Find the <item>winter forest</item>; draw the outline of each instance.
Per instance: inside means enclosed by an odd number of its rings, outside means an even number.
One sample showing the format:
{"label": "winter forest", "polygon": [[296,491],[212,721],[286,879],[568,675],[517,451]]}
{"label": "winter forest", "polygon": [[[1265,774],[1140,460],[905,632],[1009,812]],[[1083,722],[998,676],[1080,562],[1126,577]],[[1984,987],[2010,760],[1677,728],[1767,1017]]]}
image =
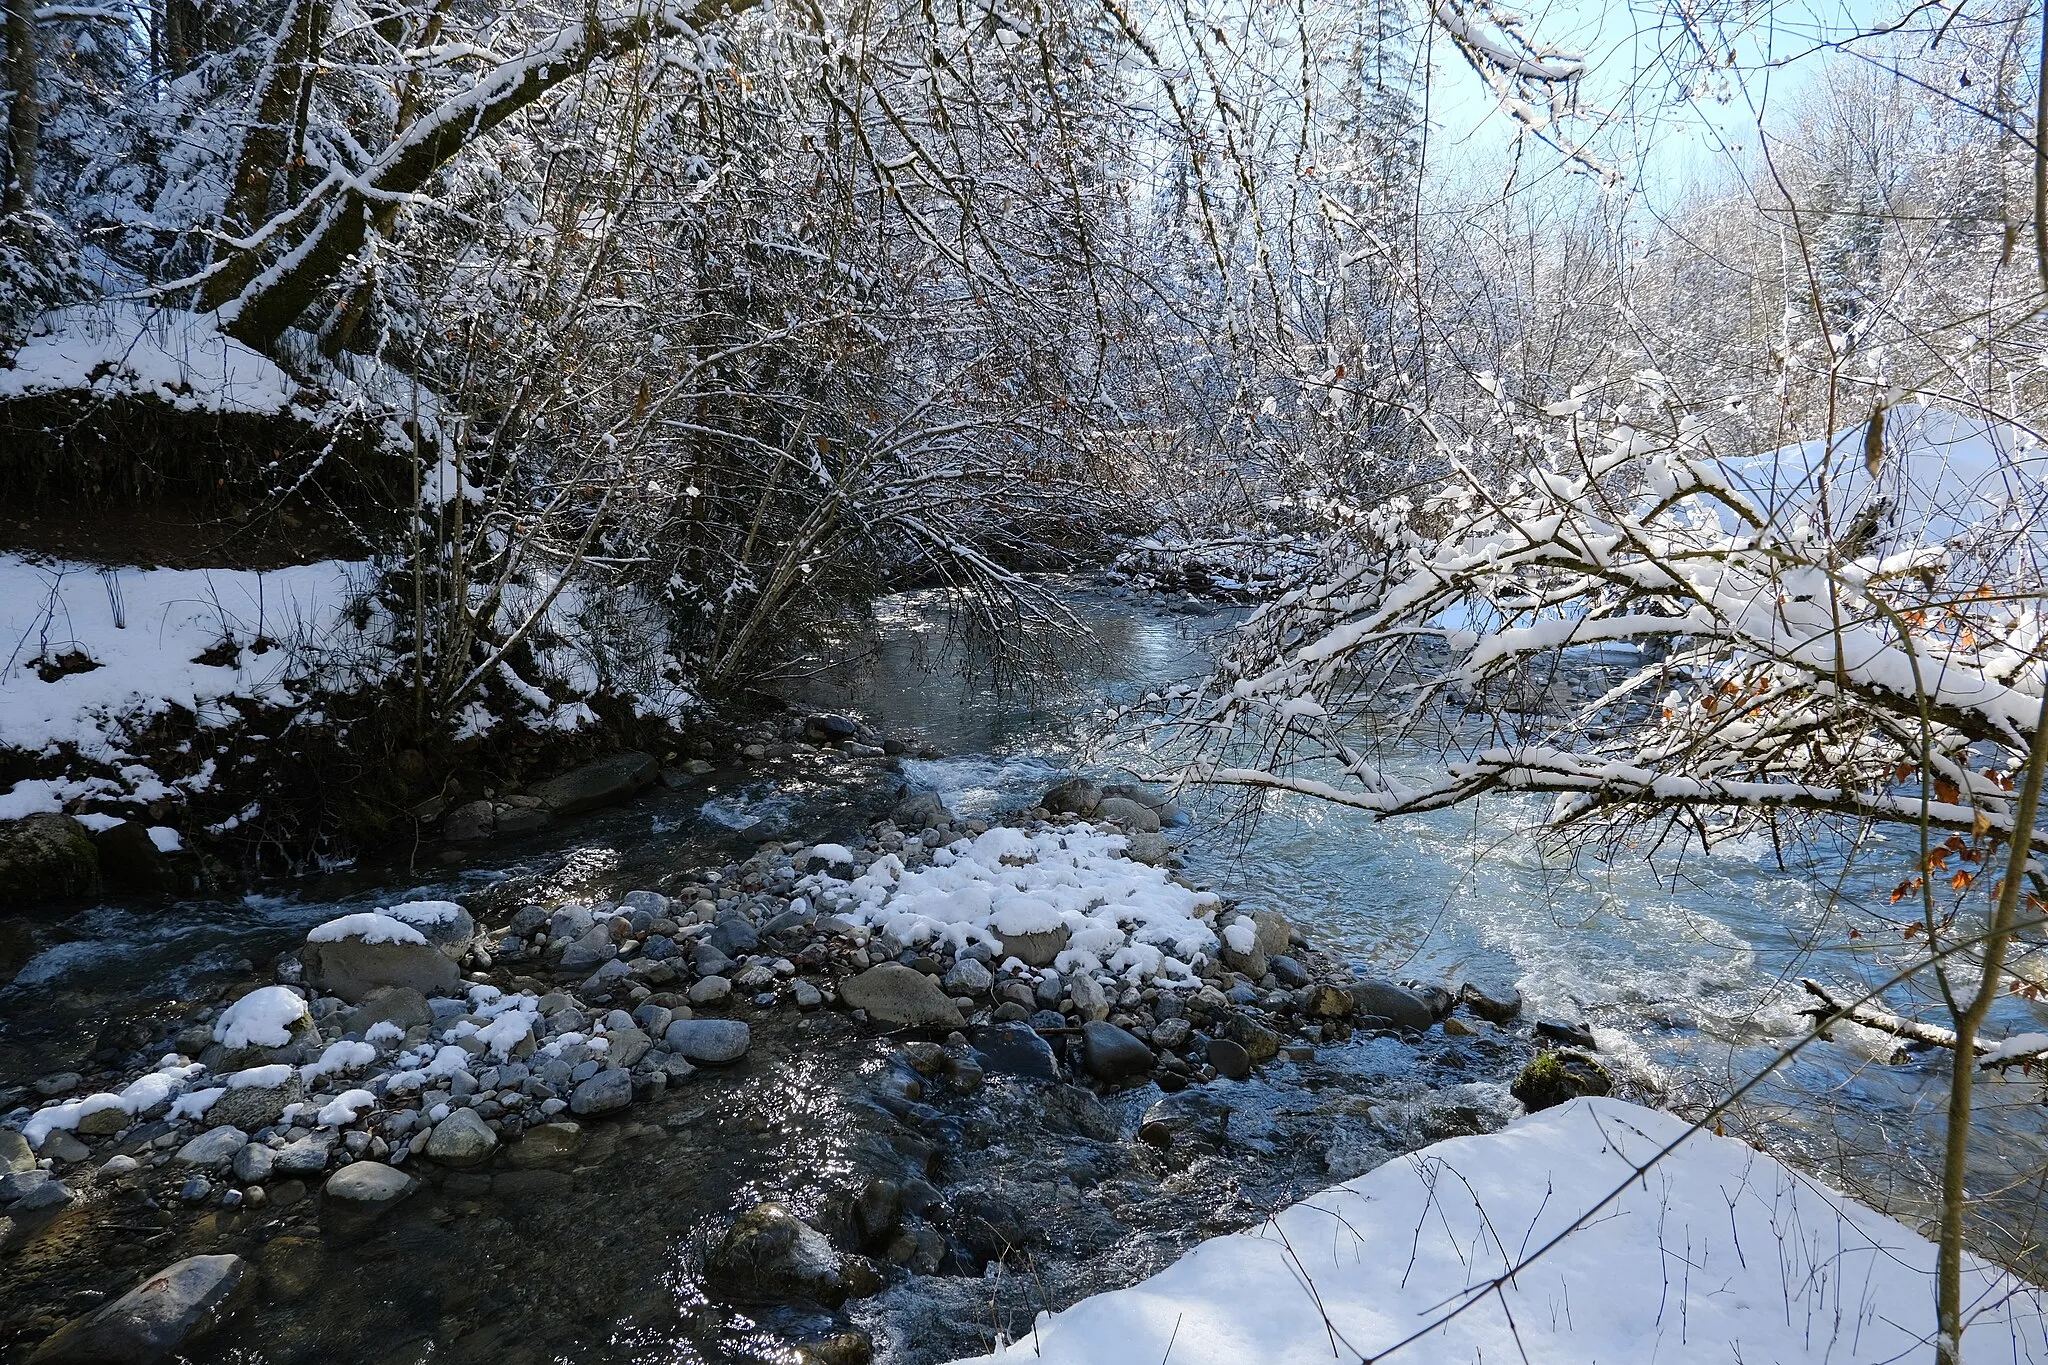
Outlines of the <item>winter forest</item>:
{"label": "winter forest", "polygon": [[759,1362],[764,1365],[1770,1362],[2048,1362],[2048,149],[2048,22],[2028,0],[1584,0],[1521,10],[1482,0],[0,0],[0,1362]]}

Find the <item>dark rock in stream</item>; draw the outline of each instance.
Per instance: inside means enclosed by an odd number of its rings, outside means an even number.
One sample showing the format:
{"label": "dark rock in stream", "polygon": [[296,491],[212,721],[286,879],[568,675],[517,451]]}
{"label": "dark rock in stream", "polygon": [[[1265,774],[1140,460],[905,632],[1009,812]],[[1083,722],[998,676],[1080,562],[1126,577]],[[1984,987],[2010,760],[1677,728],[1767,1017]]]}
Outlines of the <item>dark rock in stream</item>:
{"label": "dark rock in stream", "polygon": [[1591,1028],[1582,1022],[1556,1019],[1539,1019],[1534,1026],[1536,1036],[1590,1051],[1599,1049]]}
{"label": "dark rock in stream", "polygon": [[845,1300],[848,1290],[840,1256],[825,1236],[803,1222],[780,1203],[763,1202],[738,1217],[706,1259],[706,1270],[714,1283],[749,1298],[758,1294],[776,1298],[803,1297],[834,1308]]}
{"label": "dark rock in stream", "polygon": [[1103,1021],[1091,1021],[1084,1025],[1082,1033],[1083,1062],[1090,1074],[1099,1080],[1115,1083],[1148,1073],[1155,1067],[1156,1060],[1150,1047],[1126,1030]]}
{"label": "dark rock in stream", "polygon": [[1145,1143],[1164,1148],[1191,1145],[1219,1148],[1226,1140],[1226,1129],[1232,1106],[1207,1089],[1188,1089],[1165,1097],[1150,1107],[1141,1120],[1138,1135]]}
{"label": "dark rock in stream", "polygon": [[1059,1079],[1058,1062],[1049,1044],[1029,1025],[1019,1022],[996,1023],[979,1031],[973,1043],[988,1070],[1001,1074],[1051,1081]]}
{"label": "dark rock in stream", "polygon": [[1512,986],[1484,984],[1468,981],[1460,987],[1458,999],[1472,1013],[1482,1019],[1496,1023],[1507,1023],[1519,1014],[1523,1004],[1520,992]]}
{"label": "dark rock in stream", "polygon": [[1364,1021],[1375,1017],[1387,1020],[1394,1027],[1417,1031],[1428,1030],[1436,1021],[1436,1015],[1427,1002],[1414,992],[1393,982],[1369,977],[1351,986],[1355,1015]]}
{"label": "dark rock in stream", "polygon": [[189,1257],[157,1272],[121,1298],[62,1328],[29,1357],[30,1365],[155,1365],[202,1337],[248,1302],[256,1284],[243,1258],[231,1254]]}
{"label": "dark rock in stream", "polygon": [[1511,1092],[1531,1113],[1586,1096],[1604,1096],[1612,1091],[1612,1079],[1605,1069],[1592,1059],[1576,1052],[1557,1051],[1540,1054],[1526,1065],[1511,1087]]}
{"label": "dark rock in stream", "polygon": [[0,821],[0,902],[11,909],[28,907],[41,901],[85,895],[97,888],[99,880],[99,857],[86,827],[68,815],[41,812],[18,820]]}
{"label": "dark rock in stream", "polygon": [[1226,1038],[1214,1038],[1209,1041],[1206,1052],[1208,1060],[1218,1074],[1232,1080],[1246,1080],[1251,1074],[1252,1060],[1247,1050],[1236,1042]]}
{"label": "dark rock in stream", "polygon": [[538,798],[545,808],[557,815],[572,815],[594,810],[629,798],[653,784],[659,777],[659,764],[653,756],[640,751],[625,751],[584,765],[532,788],[532,795]]}

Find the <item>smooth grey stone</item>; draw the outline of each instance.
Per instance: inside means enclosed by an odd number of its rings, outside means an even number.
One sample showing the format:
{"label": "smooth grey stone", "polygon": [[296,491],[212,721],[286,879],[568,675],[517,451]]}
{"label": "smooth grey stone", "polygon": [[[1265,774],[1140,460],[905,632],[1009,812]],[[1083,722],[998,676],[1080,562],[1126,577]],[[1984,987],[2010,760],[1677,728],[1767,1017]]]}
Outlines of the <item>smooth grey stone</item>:
{"label": "smooth grey stone", "polygon": [[391,1166],[376,1161],[358,1160],[343,1167],[328,1179],[324,1187],[324,1197],[364,1210],[382,1209],[411,1193],[418,1182]]}
{"label": "smooth grey stone", "polygon": [[961,1026],[964,1022],[956,1005],[931,978],[898,963],[882,963],[842,982],[839,987],[840,998],[848,1007],[866,1010],[871,1018],[887,1024]]}
{"label": "smooth grey stone", "polygon": [[632,1102],[632,1084],[630,1075],[625,1069],[615,1069],[600,1071],[584,1080],[574,1089],[569,1101],[570,1111],[580,1116],[585,1116],[612,1112],[627,1107]]}
{"label": "smooth grey stone", "polygon": [[275,1164],[276,1156],[272,1149],[259,1143],[250,1143],[243,1146],[235,1155],[232,1166],[233,1173],[236,1179],[246,1184],[259,1184],[269,1178]]}
{"label": "smooth grey stone", "polygon": [[1103,1021],[1091,1021],[1084,1024],[1082,1032],[1083,1062],[1090,1074],[1103,1081],[1116,1082],[1151,1072],[1156,1062],[1152,1049],[1128,1031]]}
{"label": "smooth grey stone", "polygon": [[664,1037],[665,1045],[673,1052],[691,1061],[719,1064],[735,1061],[747,1051],[752,1041],[750,1027],[742,1021],[713,1019],[672,1021]]}
{"label": "smooth grey stone", "polygon": [[147,1277],[139,1287],[59,1330],[29,1357],[30,1365],[152,1365],[178,1354],[242,1308],[253,1295],[255,1280],[241,1256],[206,1255],[181,1260]]}
{"label": "smooth grey stone", "polygon": [[248,1141],[248,1135],[240,1129],[224,1125],[212,1129],[187,1141],[176,1153],[175,1160],[181,1164],[213,1168],[226,1166]]}

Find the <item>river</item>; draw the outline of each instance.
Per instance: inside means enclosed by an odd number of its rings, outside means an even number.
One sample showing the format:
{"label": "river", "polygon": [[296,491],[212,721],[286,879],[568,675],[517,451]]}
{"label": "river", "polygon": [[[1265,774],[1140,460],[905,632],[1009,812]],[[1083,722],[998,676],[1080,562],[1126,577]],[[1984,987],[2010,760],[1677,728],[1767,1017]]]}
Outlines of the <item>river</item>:
{"label": "river", "polygon": [[[247,1248],[264,1267],[271,1301],[224,1330],[219,1349],[244,1360],[788,1360],[789,1345],[855,1322],[874,1337],[878,1359],[916,1365],[984,1349],[993,1334],[1027,1330],[1032,1312],[1150,1274],[1201,1237],[1255,1222],[1274,1207],[1436,1136],[1497,1122],[1512,1110],[1503,1089],[1527,1048],[1489,1039],[1331,1044],[1240,1087],[1233,1150],[1186,1163],[1056,1123],[1026,1087],[994,1082],[972,1102],[906,1112],[874,1098],[898,1062],[890,1045],[828,1012],[765,1022],[746,1066],[707,1074],[625,1123],[602,1126],[574,1169],[494,1191],[445,1186],[368,1241],[313,1234],[285,1217],[184,1220],[101,1205],[11,1254],[0,1322],[29,1341],[132,1271],[210,1246]],[[1877,925],[1900,861],[1884,849],[1729,847],[1651,862],[1637,853],[1568,867],[1542,855],[1516,802],[1383,823],[1317,803],[1284,801],[1251,822],[1193,792],[1181,840],[1189,878],[1288,918],[1363,969],[1449,985],[1474,975],[1519,985],[1533,1013],[1585,1018],[1625,1090],[1687,1112],[1724,1094],[1806,1034],[1797,979],[1876,980],[1911,947]],[[316,922],[347,911],[424,896],[615,897],[678,870],[742,859],[763,836],[849,837],[900,781],[874,764],[732,767],[519,843],[486,844],[446,864],[363,864],[227,901],[104,904],[37,927],[37,954],[0,996],[0,1085],[89,1062],[171,1005],[248,978]],[[1234,613],[1079,586],[1068,600],[1090,633],[1057,649],[1059,667],[1005,676],[976,661],[928,594],[884,602],[875,625],[790,692],[796,701],[856,710],[890,735],[945,757],[904,759],[900,779],[936,788],[968,816],[1024,804],[1069,766],[1143,765],[1100,732],[1102,710],[1200,672],[1205,645]],[[1045,1243],[1028,1276],[912,1276],[830,1320],[713,1300],[699,1279],[703,1247],[737,1208],[766,1196],[821,1214],[876,1174],[1016,1190],[1043,1205]],[[1915,1225],[1927,1216],[1948,1059],[1937,1052],[1894,1060],[1891,1042],[1847,1028],[1782,1064],[1726,1122]],[[2048,1161],[2039,1083],[2016,1072],[1982,1090],[1973,1179],[1978,1247],[2033,1272],[2034,1185]],[[2048,1029],[2048,1011],[2019,999],[2000,1001],[1991,1032]],[[1146,1100],[1138,1093],[1112,1103],[1128,1133]]]}

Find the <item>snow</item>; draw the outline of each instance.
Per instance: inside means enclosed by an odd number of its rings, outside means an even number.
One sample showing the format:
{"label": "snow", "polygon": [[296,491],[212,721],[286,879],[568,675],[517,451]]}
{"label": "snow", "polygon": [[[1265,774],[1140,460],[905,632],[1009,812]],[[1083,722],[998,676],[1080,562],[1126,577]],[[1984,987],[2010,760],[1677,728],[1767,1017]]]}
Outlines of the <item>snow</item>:
{"label": "snow", "polygon": [[[1611,1099],[1578,1100],[1483,1135],[1440,1142],[1292,1206],[1253,1231],[1209,1240],[1154,1278],[1041,1318],[1029,1334],[975,1364],[1114,1365],[1170,1359],[1174,1365],[1307,1365],[1339,1358],[1414,1362],[1516,1361],[1544,1365],[1769,1361],[1777,1365],[1928,1359],[1934,1326],[1934,1245],[1903,1227],[1732,1139],[1694,1133],[1677,1117]],[[1972,1258],[1964,1271],[1965,1361],[2048,1361],[2048,1324],[2042,1292]]]}
{"label": "snow", "polygon": [[[0,733],[8,747],[38,753],[57,745],[75,745],[86,759],[117,763],[129,736],[173,709],[196,713],[205,725],[232,719],[229,699],[284,706],[294,701],[292,686],[311,671],[308,642],[330,640],[347,626],[343,609],[369,578],[368,565],[339,559],[270,570],[118,568],[0,553]],[[35,665],[77,654],[97,666],[44,679]],[[199,662],[229,637],[242,647],[225,663]],[[65,795],[54,787],[42,793],[36,809],[60,809]]]}
{"label": "snow", "polygon": [[281,1047],[291,1042],[291,1028],[307,1017],[307,1005],[301,995],[287,986],[271,985],[252,991],[227,1007],[214,1026],[213,1039],[231,1049],[250,1047]]}
{"label": "snow", "polygon": [[176,829],[165,826],[151,826],[146,832],[159,853],[168,854],[179,852],[182,848],[182,837]]}
{"label": "snow", "polygon": [[356,1121],[362,1113],[374,1108],[377,1102],[376,1096],[367,1089],[351,1089],[332,1100],[320,1109],[316,1117],[317,1124],[322,1127],[344,1127]]}
{"label": "snow", "polygon": [[226,1091],[224,1086],[203,1089],[186,1093],[174,1101],[168,1117],[173,1120],[196,1120],[201,1118]]}
{"label": "snow", "polygon": [[305,940],[309,943],[337,942],[352,939],[367,943],[426,944],[426,937],[410,924],[380,912],[356,912],[321,923],[308,932]]}
{"label": "snow", "polygon": [[188,1081],[204,1072],[204,1067],[186,1063],[174,1054],[164,1058],[157,1070],[137,1078],[118,1093],[102,1092],[46,1106],[32,1115],[22,1129],[24,1137],[32,1147],[39,1149],[51,1132],[59,1130],[71,1131],[88,1115],[116,1108],[130,1116],[141,1115],[162,1106],[180,1091]]}
{"label": "snow", "polygon": [[277,1063],[237,1071],[226,1078],[226,1085],[229,1090],[251,1089],[277,1089],[289,1084],[294,1077],[296,1069],[291,1064]]}
{"label": "snow", "polygon": [[806,860],[821,859],[830,866],[851,865],[855,862],[852,852],[843,845],[831,843],[823,843],[811,847],[805,856]]}
{"label": "snow", "polygon": [[323,1077],[342,1072],[358,1071],[374,1063],[379,1053],[373,1043],[339,1040],[327,1046],[317,1061],[303,1065],[298,1069],[301,1080],[309,1084]]}
{"label": "snow", "polygon": [[208,315],[116,305],[59,309],[45,316],[6,369],[0,367],[0,401],[60,391],[88,393],[97,398],[151,395],[181,410],[273,415],[286,411],[300,394],[300,388],[276,363],[249,347],[224,335]]}
{"label": "snow", "polygon": [[1122,857],[1129,840],[1107,827],[1083,824],[1029,832],[1002,825],[935,851],[929,866],[909,870],[896,855],[884,856],[851,881],[815,873],[798,884],[821,905],[906,944],[942,940],[957,949],[976,943],[1000,952],[1000,935],[1042,932],[1066,926],[1072,938],[1054,964],[1059,971],[1107,972],[1133,982],[1156,978],[1164,984],[1194,985],[1193,959],[1217,949],[1217,937],[1210,923],[1221,899],[1174,882],[1166,871]]}
{"label": "snow", "polygon": [[438,926],[454,922],[463,912],[457,903],[445,901],[426,900],[407,902],[389,907],[382,913],[415,926]]}
{"label": "snow", "polygon": [[1978,1061],[1980,1067],[1993,1066],[2011,1059],[2032,1058],[2048,1051],[2048,1034],[2036,1033],[2026,1033],[2007,1038],[1980,1054]]}

